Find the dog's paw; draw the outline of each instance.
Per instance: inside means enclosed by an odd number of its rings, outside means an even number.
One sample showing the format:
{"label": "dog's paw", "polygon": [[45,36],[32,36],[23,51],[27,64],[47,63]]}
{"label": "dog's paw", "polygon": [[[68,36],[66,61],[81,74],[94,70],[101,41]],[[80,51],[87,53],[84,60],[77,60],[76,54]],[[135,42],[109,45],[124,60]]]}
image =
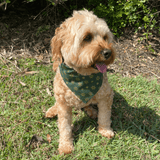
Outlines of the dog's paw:
{"label": "dog's paw", "polygon": [[98,114],[97,110],[93,108],[90,106],[86,106],[84,109],[84,110],[88,115],[89,117],[93,119],[97,118]]}
{"label": "dog's paw", "polygon": [[68,154],[72,153],[72,152],[74,148],[72,144],[67,143],[65,144],[66,143],[60,144],[59,145],[59,150],[58,148],[60,156],[62,154]]}
{"label": "dog's paw", "polygon": [[107,129],[99,128],[98,132],[99,131],[100,134],[101,132],[101,135],[110,139],[113,137],[114,137],[114,133],[112,129],[110,128],[111,129]]}
{"label": "dog's paw", "polygon": [[45,114],[45,117],[48,118],[52,118],[56,116],[57,114],[57,110],[54,106],[50,108],[49,108]]}

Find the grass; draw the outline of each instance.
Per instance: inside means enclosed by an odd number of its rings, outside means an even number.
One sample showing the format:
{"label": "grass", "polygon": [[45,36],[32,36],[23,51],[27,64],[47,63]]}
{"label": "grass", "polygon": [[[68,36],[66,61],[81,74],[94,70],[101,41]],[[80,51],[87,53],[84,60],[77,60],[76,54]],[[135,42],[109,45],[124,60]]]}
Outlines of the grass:
{"label": "grass", "polygon": [[[44,112],[56,102],[53,95],[53,81],[54,73],[51,65],[46,65],[36,61],[35,59],[27,59],[13,60],[11,61],[1,57],[0,64],[0,145],[0,160],[19,159],[40,159],[44,160],[49,159],[85,160],[102,159],[106,160],[110,159],[115,160],[150,159],[156,160],[160,159],[160,85],[155,81],[148,81],[140,76],[133,78],[123,78],[115,74],[108,73],[110,83],[115,92],[114,101],[112,111],[112,127],[115,132],[115,137],[110,140],[100,135],[97,130],[97,120],[92,120],[83,112],[73,110],[73,126],[74,146],[75,148],[73,153],[69,155],[65,155],[60,156],[57,151],[58,147],[58,133],[57,118],[51,119],[44,119]],[[51,138],[51,142],[47,139],[47,135]]]}

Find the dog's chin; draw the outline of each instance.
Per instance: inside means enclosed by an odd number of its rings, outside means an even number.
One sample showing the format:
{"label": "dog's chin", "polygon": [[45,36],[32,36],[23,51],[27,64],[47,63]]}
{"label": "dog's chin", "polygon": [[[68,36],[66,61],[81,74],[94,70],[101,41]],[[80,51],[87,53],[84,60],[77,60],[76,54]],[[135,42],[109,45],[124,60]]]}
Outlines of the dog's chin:
{"label": "dog's chin", "polygon": [[99,71],[95,68],[91,66],[87,66],[89,67],[74,67],[74,70],[78,73],[82,75],[90,75],[94,73],[99,73]]}
{"label": "dog's chin", "polygon": [[[109,64],[109,61],[103,58],[98,58],[100,59],[95,58],[97,59],[93,62],[93,61],[89,63],[88,62],[87,66],[85,62],[84,66],[82,62],[81,65],[82,66],[76,65],[72,65],[71,67],[78,73],[82,75],[89,75],[101,72],[102,73],[106,72],[108,64]],[[103,67],[101,66],[102,64],[103,66]]]}
{"label": "dog's chin", "polygon": [[74,66],[73,65],[73,69],[78,73],[82,75],[89,75],[101,72],[102,73],[106,72],[107,68],[107,65],[105,65],[109,63],[107,62],[103,60],[104,61],[97,61],[87,66],[80,66],[82,67],[76,66],[78,67]]}
{"label": "dog's chin", "polygon": [[[75,63],[68,61],[70,62],[65,61],[65,62],[68,66],[72,68],[78,73],[82,75],[90,75],[92,74],[101,72],[102,73],[106,72],[107,68],[106,70],[107,67],[110,63],[110,58],[106,60],[104,57],[105,56],[98,56],[100,55],[99,53],[97,57],[96,55],[93,59],[92,57],[92,61],[84,61],[86,60],[80,61],[80,58],[79,61],[76,63]],[[102,64],[105,67],[101,67]]]}

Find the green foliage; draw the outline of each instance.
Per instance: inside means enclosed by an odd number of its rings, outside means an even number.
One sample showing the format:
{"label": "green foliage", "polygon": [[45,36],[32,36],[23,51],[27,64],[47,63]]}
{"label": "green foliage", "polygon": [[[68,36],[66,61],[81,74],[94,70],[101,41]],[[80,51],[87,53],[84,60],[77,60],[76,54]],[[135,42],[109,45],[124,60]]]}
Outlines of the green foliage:
{"label": "green foliage", "polygon": [[46,31],[50,29],[50,25],[46,25],[38,27],[36,34],[36,36],[39,36],[41,33]]}
{"label": "green foliage", "polygon": [[[114,35],[118,36],[122,34],[123,32],[123,28],[130,26],[134,28],[136,32],[140,29],[145,29],[147,35],[149,31],[156,27],[156,25],[158,21],[158,13],[155,6],[157,6],[157,2],[153,0],[100,0],[83,0],[79,1],[71,0],[25,0],[24,2],[32,2],[39,3],[39,1],[42,5],[46,5],[50,4],[53,6],[58,8],[58,11],[62,17],[61,18],[64,16],[65,18],[69,17],[72,13],[73,10],[77,10],[85,8],[89,10],[92,10],[97,16],[102,18],[106,20],[110,28],[114,34]],[[0,0],[0,5],[1,5],[12,2],[14,0]],[[61,4],[65,2],[65,5],[61,5]],[[158,30],[160,30],[160,27],[157,27]],[[60,4],[58,7],[56,5]],[[151,5],[153,2],[153,6]]]}
{"label": "green foliage", "polygon": [[0,2],[1,2],[4,3],[2,2],[6,3],[10,3],[10,0],[0,0]]}
{"label": "green foliage", "polygon": [[114,0],[116,1],[110,0],[105,0],[107,1],[102,0],[96,1],[98,0],[85,0],[79,1],[79,3],[76,2],[78,1],[71,0],[67,0],[66,4],[69,9],[63,8],[65,9],[60,11],[60,12],[65,13],[64,14],[66,18],[71,14],[73,10],[78,10],[84,8],[94,11],[94,12],[97,16],[102,18],[105,19],[113,33],[117,36],[121,35],[123,32],[123,28],[125,28],[129,26],[134,27],[135,31],[137,31],[142,28],[146,30],[146,34],[156,26],[157,22],[156,18],[157,14],[156,15],[157,10],[156,9],[151,7],[150,4],[151,2],[152,4],[152,0]]}
{"label": "green foliage", "polygon": [[34,2],[36,0],[27,0],[27,2]]}
{"label": "green foliage", "polygon": [[62,3],[69,0],[45,0],[47,1],[53,5],[54,6],[58,4]]}
{"label": "green foliage", "polygon": [[106,19],[107,22],[111,29],[113,30],[114,34],[118,36],[121,32],[121,28],[123,28],[127,26],[132,26],[138,29],[138,27],[143,26],[144,26],[145,29],[151,29],[155,26],[156,22],[155,18],[154,20],[154,15],[153,13],[157,10],[150,10],[150,9],[147,5],[147,1],[149,0],[127,0],[129,1],[123,0],[118,0],[114,1],[112,0],[108,0],[104,2],[103,0],[98,1],[94,0],[89,0],[88,3],[93,8],[88,8],[94,11],[94,13],[103,18]]}

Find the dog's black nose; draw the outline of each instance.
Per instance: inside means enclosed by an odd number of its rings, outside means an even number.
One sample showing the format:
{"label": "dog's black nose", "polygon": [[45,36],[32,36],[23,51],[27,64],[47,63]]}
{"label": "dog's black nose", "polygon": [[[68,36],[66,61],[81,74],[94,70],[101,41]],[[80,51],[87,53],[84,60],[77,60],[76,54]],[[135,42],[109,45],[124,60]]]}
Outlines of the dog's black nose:
{"label": "dog's black nose", "polygon": [[105,49],[101,51],[101,54],[104,55],[105,58],[107,59],[111,56],[112,52],[110,49]]}

